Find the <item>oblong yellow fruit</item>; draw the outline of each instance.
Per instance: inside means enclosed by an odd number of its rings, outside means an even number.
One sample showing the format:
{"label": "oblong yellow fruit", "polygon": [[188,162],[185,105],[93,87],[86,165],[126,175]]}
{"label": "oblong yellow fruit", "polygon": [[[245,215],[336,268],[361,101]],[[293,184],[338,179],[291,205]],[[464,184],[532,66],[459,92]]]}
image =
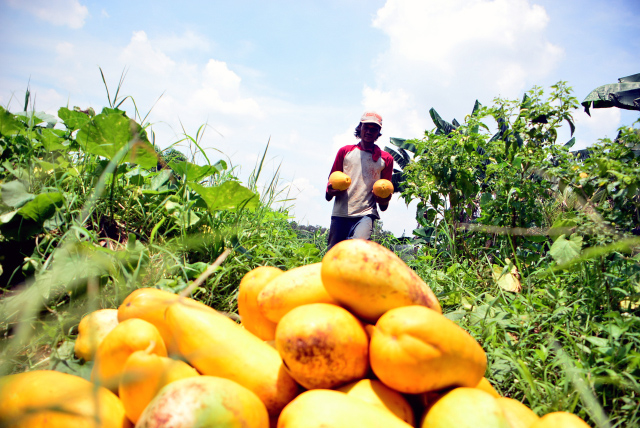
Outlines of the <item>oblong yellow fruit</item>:
{"label": "oblong yellow fruit", "polygon": [[298,385],[285,370],[279,354],[275,349],[225,316],[214,311],[204,309],[187,301],[179,301],[169,307],[166,312],[166,322],[176,342],[181,355],[202,374],[230,379],[251,390],[262,400],[271,416],[277,416],[283,407],[300,392]]}
{"label": "oblong yellow fruit", "polygon": [[449,428],[453,427],[464,428],[480,427],[485,428],[511,428],[509,422],[494,397],[479,389],[462,387],[454,389],[435,402],[423,417],[420,428]]}
{"label": "oblong yellow fruit", "polygon": [[119,396],[125,408],[126,415],[132,422],[136,423],[143,411],[161,389],[168,384],[184,378],[199,376],[198,372],[193,367],[182,361],[160,356],[143,351],[136,351],[130,355],[124,366],[119,385]]}
{"label": "oblong yellow fruit", "polygon": [[99,387],[80,377],[55,371],[38,370],[0,377],[0,426],[7,428],[127,428],[131,425],[125,414],[123,405],[116,395],[105,388]]}
{"label": "oblong yellow fruit", "polygon": [[355,397],[350,396],[342,392],[331,390],[317,389],[304,392],[285,407],[278,420],[277,428],[406,428],[412,427],[389,412]]}
{"label": "oblong yellow fruit", "polygon": [[390,180],[383,179],[379,179],[374,183],[372,191],[377,196],[381,198],[386,198],[390,196],[394,191],[394,187]]}
{"label": "oblong yellow fruit", "polygon": [[368,347],[368,338],[360,321],[345,309],[331,304],[315,303],[294,308],[281,319],[276,330],[276,348],[284,363],[288,372],[298,383],[308,389],[336,387],[365,376],[369,368]]}
{"label": "oblong yellow fruit", "polygon": [[560,411],[549,413],[543,416],[529,427],[532,428],[555,428],[559,427],[566,428],[590,428],[588,424],[578,416],[567,412]]}
{"label": "oblong yellow fruit", "polygon": [[154,325],[141,319],[133,318],[120,322],[103,340],[96,351],[94,364],[91,374],[91,380],[117,393],[122,372],[126,361],[133,352],[140,350],[147,350],[151,353],[166,357],[167,353],[162,337]]}
{"label": "oblong yellow fruit", "polygon": [[307,304],[316,303],[326,303],[338,305],[337,301],[330,296],[322,283],[321,272],[322,263],[315,263],[291,269],[278,276],[264,286],[257,299],[260,312],[271,321],[277,323],[287,312],[296,307]]}
{"label": "oblong yellow fruit", "polygon": [[404,396],[398,392],[388,387],[378,380],[364,379],[351,383],[337,389],[337,391],[343,392],[350,396],[358,398],[365,401],[393,414],[410,425],[414,427],[415,419],[413,410],[410,404]]}
{"label": "oblong yellow fruit", "polygon": [[222,428],[269,428],[269,418],[265,406],[253,392],[231,380],[209,376],[201,376],[178,380],[164,387],[145,409],[135,427],[140,428],[207,428],[211,427]]}
{"label": "oblong yellow fruit", "polygon": [[457,386],[475,387],[484,375],[487,363],[486,354],[476,340],[463,329],[441,314],[423,306],[406,306],[388,311],[376,323],[370,343],[370,356],[371,368],[380,380],[388,386],[400,392],[415,394]]}
{"label": "oblong yellow fruit", "polygon": [[510,424],[511,424],[511,428],[528,428],[540,418],[528,407],[519,401],[506,397],[500,397],[495,399],[502,409]]}
{"label": "oblong yellow fruit", "polygon": [[351,183],[351,179],[348,175],[341,171],[335,171],[330,174],[329,181],[333,189],[340,190],[340,191],[349,189]]}
{"label": "oblong yellow fruit", "polygon": [[238,297],[238,312],[241,318],[243,326],[249,331],[261,339],[266,341],[273,340],[275,336],[276,323],[270,320],[263,315],[259,308],[258,301],[258,295],[271,280],[283,274],[282,270],[278,268],[269,266],[261,266],[252,270],[243,276],[239,286]]}
{"label": "oblong yellow fruit", "polygon": [[199,306],[204,310],[215,310],[193,299],[186,297],[182,297],[176,294],[163,290],[151,288],[140,288],[130,293],[125,299],[118,309],[118,318],[120,322],[132,318],[137,318],[142,319],[154,325],[158,330],[167,348],[169,354],[177,354],[177,348],[175,344],[165,320],[165,311],[169,306],[177,301],[182,300],[188,301],[193,305]]}
{"label": "oblong yellow fruit", "polygon": [[496,398],[500,398],[501,397],[499,393],[498,392],[488,380],[484,376],[476,386],[476,388],[480,389],[486,392],[487,392]]}
{"label": "oblong yellow fruit", "polygon": [[321,274],[324,287],[331,296],[357,316],[369,322],[374,322],[383,314],[393,308],[410,305],[422,305],[441,313],[440,304],[429,286],[403,261],[391,251],[375,242],[359,239],[340,241],[323,256]]}
{"label": "oblong yellow fruit", "polygon": [[76,357],[88,361],[92,361],[98,346],[104,338],[118,323],[118,313],[117,309],[101,309],[92,312],[84,316],[81,320],[78,326],[78,335],[75,342],[74,349]]}

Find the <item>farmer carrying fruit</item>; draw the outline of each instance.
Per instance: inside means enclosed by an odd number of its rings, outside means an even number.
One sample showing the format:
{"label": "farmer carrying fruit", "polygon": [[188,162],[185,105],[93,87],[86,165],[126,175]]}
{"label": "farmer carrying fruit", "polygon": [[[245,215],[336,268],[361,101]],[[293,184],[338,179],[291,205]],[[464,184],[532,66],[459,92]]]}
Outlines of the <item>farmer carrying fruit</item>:
{"label": "farmer carrying fruit", "polygon": [[374,194],[374,185],[379,179],[391,180],[393,168],[393,157],[388,153],[380,149],[374,142],[381,136],[382,117],[374,112],[365,112],[362,116],[358,125],[355,129],[355,136],[360,139],[360,143],[353,145],[346,145],[339,149],[332,167],[329,182],[326,189],[326,200],[329,201],[335,197],[328,240],[329,249],[339,242],[348,239],[358,238],[370,240],[375,220],[379,218],[376,203],[382,212],[387,209],[391,196],[381,197]]}

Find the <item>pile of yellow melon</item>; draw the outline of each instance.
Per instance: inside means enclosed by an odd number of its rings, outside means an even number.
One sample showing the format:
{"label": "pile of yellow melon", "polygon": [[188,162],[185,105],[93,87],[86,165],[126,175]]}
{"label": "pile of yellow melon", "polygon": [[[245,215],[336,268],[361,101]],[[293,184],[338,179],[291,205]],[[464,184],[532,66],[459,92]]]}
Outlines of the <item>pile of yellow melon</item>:
{"label": "pile of yellow melon", "polygon": [[0,427],[125,427],[134,425],[139,428],[182,427],[312,428],[403,427],[437,428],[460,427],[511,428],[587,427],[586,423],[572,413],[554,412],[540,418],[521,402],[500,396],[484,377],[487,362],[485,352],[471,335],[442,315],[440,305],[429,287],[396,255],[376,243],[360,240],[341,241],[326,254],[322,262],[285,271],[272,267],[258,267],[244,276],[239,288],[238,303],[241,325],[197,301],[157,289],[143,288],[132,292],[118,309],[95,311],[80,322],[75,354],[94,363],[91,382],[76,376],[50,371],[33,371],[0,378]]}

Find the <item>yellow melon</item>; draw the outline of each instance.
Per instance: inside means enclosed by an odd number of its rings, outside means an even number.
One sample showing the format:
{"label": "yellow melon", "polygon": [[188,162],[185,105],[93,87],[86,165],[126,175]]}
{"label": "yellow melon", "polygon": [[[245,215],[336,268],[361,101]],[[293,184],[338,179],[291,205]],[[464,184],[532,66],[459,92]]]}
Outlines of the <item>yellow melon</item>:
{"label": "yellow melon", "polygon": [[48,370],[38,370],[0,377],[0,426],[7,428],[121,428],[131,427],[122,403],[117,396],[105,388],[97,386],[79,376]]}
{"label": "yellow melon", "polygon": [[504,413],[494,397],[479,389],[462,387],[454,389],[435,402],[423,417],[420,428],[478,427],[489,428],[512,428]]}
{"label": "yellow melon", "polygon": [[285,370],[281,357],[275,349],[225,316],[185,300],[171,305],[166,309],[166,322],[181,355],[202,374],[230,379],[254,392],[263,401],[271,417],[277,416],[284,406],[288,403],[300,392],[299,386]]}
{"label": "yellow melon", "polygon": [[423,306],[405,306],[388,311],[377,322],[370,342],[370,360],[372,369],[379,379],[388,386],[400,392],[416,394],[456,386],[476,387],[486,371],[487,360],[485,352],[475,339],[463,329],[441,314]]}
{"label": "yellow melon", "polygon": [[95,355],[95,362],[91,374],[91,380],[117,393],[122,372],[126,361],[133,352],[140,350],[145,350],[166,357],[167,353],[163,340],[155,326],[148,322],[141,319],[133,318],[121,322],[106,336],[98,348]]}
{"label": "yellow melon", "polygon": [[528,407],[519,401],[506,397],[500,397],[495,399],[502,409],[504,413],[511,425],[511,428],[528,428],[540,418]]}
{"label": "yellow melon", "polygon": [[199,376],[198,372],[186,363],[182,361],[160,356],[143,351],[137,351],[131,354],[124,365],[119,385],[119,396],[123,403],[127,416],[132,422],[136,423],[143,411],[156,395],[164,386],[177,380],[189,377]]}
{"label": "yellow melon", "polygon": [[390,180],[383,179],[379,179],[374,183],[373,188],[373,193],[380,198],[387,199],[394,191],[394,187]]}
{"label": "yellow melon", "polygon": [[576,415],[567,412],[559,411],[546,414],[532,424],[529,428],[555,428],[559,427],[566,428],[590,428],[589,425]]}
{"label": "yellow melon", "polygon": [[284,408],[277,424],[277,428],[407,428],[412,427],[389,412],[355,397],[350,396],[342,392],[331,390],[317,389],[305,392],[301,394]]}
{"label": "yellow melon", "polygon": [[178,353],[177,347],[165,321],[165,313],[167,308],[172,304],[178,301],[184,301],[200,307],[204,310],[215,311],[215,310],[193,299],[186,297],[182,297],[176,294],[163,290],[151,288],[140,288],[130,293],[125,299],[118,309],[118,318],[120,322],[132,318],[137,318],[142,319],[152,324],[157,328],[165,343],[168,353],[173,355]]}
{"label": "yellow melon", "polygon": [[329,178],[329,182],[333,189],[340,190],[340,191],[347,190],[350,186],[351,182],[351,178],[346,174],[341,171],[334,171]]}
{"label": "yellow melon", "polygon": [[92,312],[84,316],[81,320],[78,327],[78,335],[74,347],[75,355],[80,358],[86,361],[92,361],[96,350],[98,346],[109,332],[118,325],[118,313],[117,309],[101,309]]}
{"label": "yellow melon", "polygon": [[266,341],[273,340],[275,336],[276,323],[270,320],[263,315],[259,308],[258,301],[258,295],[270,281],[283,274],[282,270],[278,268],[269,266],[262,266],[254,269],[244,275],[239,285],[238,298],[238,312],[241,318],[243,326],[249,331],[261,339]]}
{"label": "yellow melon", "polygon": [[493,387],[493,385],[485,378],[487,377],[483,377],[480,381],[475,387],[491,394],[492,395],[497,398],[501,397],[497,390]]}
{"label": "yellow melon", "polygon": [[269,417],[265,406],[254,392],[228,379],[210,376],[200,376],[177,380],[165,386],[145,409],[136,426],[140,428],[202,428],[206,427],[229,428],[269,428]]}
{"label": "yellow melon", "polygon": [[338,305],[337,301],[328,294],[322,282],[321,275],[321,263],[315,263],[291,269],[276,277],[263,287],[257,298],[257,302],[260,312],[269,320],[276,323],[288,312],[292,309],[302,305],[314,303],[328,303]]}
{"label": "yellow melon", "polygon": [[295,380],[307,389],[322,388],[332,388],[364,377],[369,368],[368,347],[368,337],[360,321],[345,309],[331,304],[316,303],[297,307],[286,314],[280,321],[276,330],[276,347],[288,371]]}
{"label": "yellow melon", "polygon": [[391,309],[409,305],[423,305],[441,313],[439,302],[430,288],[409,266],[390,250],[374,242],[361,239],[350,239],[338,243],[327,252],[322,260],[321,276],[324,287],[333,298],[361,319],[374,323],[382,314]]}
{"label": "yellow melon", "polygon": [[362,380],[351,383],[337,389],[338,391],[345,392],[347,395],[361,399],[393,414],[413,427],[415,420],[412,407],[404,396],[398,392],[388,387],[378,380],[362,379]]}

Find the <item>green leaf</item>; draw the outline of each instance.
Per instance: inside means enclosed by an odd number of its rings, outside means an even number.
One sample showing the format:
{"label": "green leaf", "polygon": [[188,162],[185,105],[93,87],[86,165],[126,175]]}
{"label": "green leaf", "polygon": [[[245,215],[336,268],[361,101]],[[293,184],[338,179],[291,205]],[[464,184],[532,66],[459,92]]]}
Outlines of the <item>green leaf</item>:
{"label": "green leaf", "polygon": [[549,229],[548,233],[551,238],[555,240],[561,235],[571,233],[567,230],[576,227],[578,222],[574,219],[566,218],[560,218],[554,221],[553,226]]}
{"label": "green leaf", "polygon": [[183,161],[177,162],[173,161],[169,163],[169,167],[176,173],[181,176],[188,181],[198,181],[205,177],[215,174],[219,172],[217,168],[213,165],[200,166],[189,162]]}
{"label": "green leaf", "polygon": [[127,155],[119,163],[127,162],[136,163],[146,168],[153,168],[158,164],[155,151],[147,139],[146,133],[137,122],[119,114],[100,114],[80,128],[76,138],[85,151],[105,158],[111,160],[130,142],[134,145]]}
{"label": "green leaf", "polygon": [[24,125],[20,121],[16,119],[14,115],[7,111],[2,107],[0,105],[0,135],[8,136],[15,135],[19,134],[24,129]]}
{"label": "green leaf", "polygon": [[63,144],[65,131],[54,129],[42,128],[36,135],[36,139],[42,143],[45,149],[49,152],[59,150],[65,151],[69,149],[66,145]]}
{"label": "green leaf", "polygon": [[163,169],[155,174],[151,179],[149,187],[149,190],[157,191],[164,185],[172,178],[172,170]]}
{"label": "green leaf", "polygon": [[41,223],[55,214],[56,207],[62,206],[64,199],[62,193],[56,192],[52,192],[48,193],[43,193],[38,195],[32,200],[19,209],[18,212],[22,217],[31,219],[38,223]]}
{"label": "green leaf", "polygon": [[189,186],[204,199],[207,204],[209,211],[213,212],[218,211],[234,211],[241,208],[253,209],[259,207],[259,197],[249,189],[241,185],[235,181],[228,181],[216,187],[205,187],[196,183],[188,183]]}
{"label": "green leaf", "polygon": [[57,118],[44,112],[27,112],[23,111],[15,114],[17,116],[24,117],[26,122],[29,124],[29,127],[33,127],[40,124],[45,123],[47,128],[53,128],[57,122]]}
{"label": "green leaf", "polygon": [[567,263],[580,256],[582,245],[582,237],[576,234],[572,234],[570,239],[568,241],[564,234],[557,239],[551,247],[549,253],[557,263],[561,265]]}
{"label": "green leaf", "polygon": [[608,347],[609,345],[609,340],[603,338],[592,336],[590,336],[585,338],[587,341],[594,345],[598,347]]}
{"label": "green leaf", "polygon": [[2,200],[6,205],[17,209],[35,198],[34,194],[29,193],[25,185],[20,180],[16,180],[3,184],[0,189]]}
{"label": "green leaf", "polygon": [[67,128],[72,131],[79,129],[88,122],[92,119],[86,114],[72,110],[68,110],[70,109],[63,107],[58,110],[58,116],[64,123]]}

